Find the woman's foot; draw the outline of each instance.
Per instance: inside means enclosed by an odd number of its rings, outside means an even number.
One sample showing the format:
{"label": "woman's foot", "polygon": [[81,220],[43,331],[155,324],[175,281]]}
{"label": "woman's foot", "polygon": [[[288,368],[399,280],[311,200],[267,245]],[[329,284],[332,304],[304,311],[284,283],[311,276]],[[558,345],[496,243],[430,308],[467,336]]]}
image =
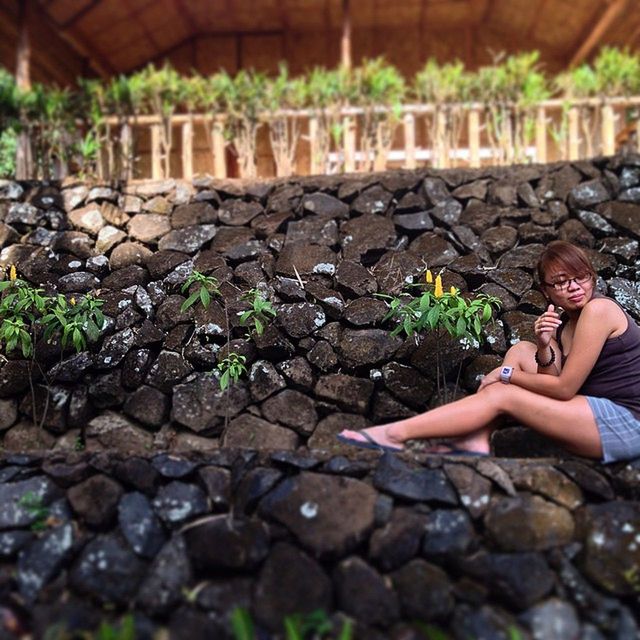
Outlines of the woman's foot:
{"label": "woman's foot", "polygon": [[491,433],[491,429],[483,428],[466,436],[448,439],[429,449],[430,453],[444,454],[456,452],[467,452],[480,455],[488,455],[490,452],[490,447],[489,438]]}
{"label": "woman's foot", "polygon": [[394,439],[389,432],[388,425],[383,425],[360,430],[344,430],[338,434],[339,438],[342,442],[352,441],[352,444],[359,442],[366,446],[364,448],[373,448],[377,445],[381,448],[400,451],[404,448],[402,442]]}

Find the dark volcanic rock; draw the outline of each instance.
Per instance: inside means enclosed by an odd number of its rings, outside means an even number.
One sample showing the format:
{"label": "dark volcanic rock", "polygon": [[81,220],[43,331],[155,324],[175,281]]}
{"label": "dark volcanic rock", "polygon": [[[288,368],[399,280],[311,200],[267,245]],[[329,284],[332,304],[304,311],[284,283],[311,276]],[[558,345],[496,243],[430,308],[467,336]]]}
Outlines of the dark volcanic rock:
{"label": "dark volcanic rock", "polygon": [[[258,621],[272,631],[281,630],[284,617],[289,615],[310,613],[318,609],[329,611],[332,604],[332,585],[322,568],[316,561],[290,544],[279,542],[273,548],[262,568],[255,588],[254,599],[255,614]],[[282,567],[288,568],[283,572]]]}
{"label": "dark volcanic rock", "polygon": [[156,428],[161,426],[169,416],[169,410],[170,402],[169,397],[153,387],[143,385],[134,391],[127,399],[124,405],[123,409],[126,414],[149,427]]}
{"label": "dark volcanic rock", "polygon": [[348,367],[357,367],[375,364],[389,359],[397,351],[401,344],[401,339],[391,335],[387,332],[379,329],[369,329],[357,330],[345,329],[342,335],[337,348],[340,361]]}
{"label": "dark volcanic rock", "polygon": [[278,323],[288,335],[294,338],[301,338],[310,334],[323,326],[326,322],[326,317],[324,312],[320,306],[308,303],[299,303],[295,304],[286,304],[280,305],[277,309],[277,319]]}
{"label": "dark volcanic rock", "polygon": [[246,202],[239,200],[231,199],[223,202],[218,212],[219,221],[227,225],[236,226],[240,226],[244,225],[263,212],[263,208],[259,203],[253,202]]}
{"label": "dark volcanic rock", "polygon": [[638,542],[640,534],[640,506],[633,502],[612,502],[603,504],[586,506],[579,514],[579,534],[585,545],[580,557],[581,565],[589,579],[606,591],[621,595],[633,595],[638,593],[637,575],[629,568],[640,566],[640,546]]}
{"label": "dark volcanic rock", "polygon": [[416,501],[425,501],[457,506],[457,499],[453,488],[442,471],[437,469],[418,469],[413,467],[391,454],[384,454],[380,459],[373,478],[374,486],[380,490],[399,498]]}
{"label": "dark volcanic rock", "polygon": [[280,253],[276,265],[276,272],[291,277],[296,277],[296,269],[299,275],[322,274],[329,275],[333,275],[336,270],[337,259],[336,254],[327,247],[312,245],[291,244],[284,247]]}
{"label": "dark volcanic rock", "polygon": [[145,558],[153,558],[162,546],[165,540],[165,535],[159,519],[156,515],[149,500],[143,493],[133,492],[122,496],[118,506],[118,520],[120,529],[135,553]]}
{"label": "dark volcanic rock", "polygon": [[396,239],[395,227],[392,221],[377,215],[362,215],[343,224],[341,230],[341,240],[342,252],[345,259],[352,259],[356,260],[365,259],[369,252],[376,252],[380,254],[394,246]]}
{"label": "dark volcanic rock", "polygon": [[175,251],[189,254],[194,253],[215,236],[216,232],[216,225],[194,225],[171,231],[162,237],[158,244],[159,250]]}
{"label": "dark volcanic rock", "polygon": [[409,246],[409,250],[423,259],[425,265],[431,268],[443,266],[447,265],[459,255],[453,246],[443,238],[433,233],[425,233],[414,240]]}
{"label": "dark volcanic rock", "polygon": [[264,450],[281,449],[288,450],[295,449],[298,444],[298,437],[295,432],[283,427],[279,427],[257,417],[245,413],[231,421],[224,435],[224,446]]}
{"label": "dark volcanic rock", "polygon": [[174,481],[159,488],[152,503],[155,511],[162,520],[168,525],[181,523],[190,518],[206,513],[208,506],[207,498],[198,486],[179,481]]}
{"label": "dark volcanic rock", "polygon": [[193,225],[214,224],[217,220],[217,213],[213,206],[207,202],[196,202],[190,204],[180,205],[175,208],[171,215],[171,225],[173,229],[179,229]]}
{"label": "dark volcanic rock", "polygon": [[79,515],[87,524],[96,527],[105,528],[115,517],[118,503],[123,493],[122,487],[116,482],[107,476],[100,474],[88,479],[70,488],[67,494],[68,499],[75,513]]}
{"label": "dark volcanic rock", "polygon": [[266,525],[256,520],[230,519],[227,514],[206,517],[190,525],[184,530],[184,534],[188,553],[196,567],[203,571],[218,571],[222,569],[248,569],[255,568],[267,556],[269,549],[269,535]]}
{"label": "dark volcanic rock", "polygon": [[163,547],[153,561],[137,595],[137,603],[146,611],[153,615],[157,615],[169,612],[181,602],[184,591],[192,581],[192,572],[186,547],[185,539],[181,535],[176,535]]}
{"label": "dark volcanic rock", "polygon": [[374,386],[371,381],[342,374],[331,374],[320,378],[315,388],[315,393],[317,397],[335,402],[344,408],[359,413],[365,413],[367,409]]}
{"label": "dark volcanic rock", "polygon": [[428,621],[442,619],[449,615],[453,609],[455,602],[453,595],[453,585],[444,571],[439,567],[420,559],[414,559],[390,575],[398,595],[402,611],[406,618]]}
{"label": "dark volcanic rock", "polygon": [[376,570],[360,558],[354,556],[343,560],[334,571],[333,579],[336,586],[338,605],[345,613],[366,624],[389,626],[399,615],[398,597],[389,584]]}
{"label": "dark volcanic rock", "polygon": [[[286,526],[296,537],[302,545],[310,550],[316,557],[342,557],[355,548],[371,530],[374,522],[374,509],[377,497],[373,487],[355,479],[335,477],[302,471],[300,475],[286,479],[265,497],[260,503],[259,510],[262,515],[272,518]],[[343,517],[345,513],[349,514],[348,518]]]}
{"label": "dark volcanic rock", "polygon": [[98,536],[89,542],[83,549],[73,566],[69,576],[70,584],[79,592],[90,596],[103,603],[127,604],[134,596],[143,577],[146,567],[128,547],[119,535],[111,533]]}
{"label": "dark volcanic rock", "polygon": [[383,528],[375,530],[370,539],[369,548],[369,556],[385,571],[396,569],[403,565],[417,555],[425,530],[425,515],[416,513],[409,509],[399,508],[394,510],[390,520]]}
{"label": "dark volcanic rock", "polygon": [[263,417],[271,422],[279,422],[304,435],[312,433],[316,425],[318,419],[314,401],[306,395],[295,390],[287,389],[265,401],[261,407]]}

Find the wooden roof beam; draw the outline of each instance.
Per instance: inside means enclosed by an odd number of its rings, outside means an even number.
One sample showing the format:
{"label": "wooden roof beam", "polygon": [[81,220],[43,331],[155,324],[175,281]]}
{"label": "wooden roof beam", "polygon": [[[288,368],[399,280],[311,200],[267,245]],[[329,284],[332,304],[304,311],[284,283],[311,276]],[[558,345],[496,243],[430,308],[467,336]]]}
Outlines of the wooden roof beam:
{"label": "wooden roof beam", "polygon": [[96,7],[103,0],[92,0],[70,18],[63,23],[57,27],[62,31],[69,29],[72,27],[81,19]]}
{"label": "wooden roof beam", "polygon": [[55,32],[57,36],[66,42],[80,57],[88,59],[91,65],[100,76],[105,77],[115,75],[117,72],[107,59],[95,51],[95,47],[91,46],[83,37],[71,34],[62,29],[50,16],[42,0],[35,0],[39,6],[41,10],[34,13],[42,19],[49,29]]}
{"label": "wooden roof beam", "polygon": [[609,0],[608,6],[602,15],[594,22],[585,38],[581,38],[582,43],[573,55],[568,67],[572,68],[582,63],[599,43],[607,30],[616,19],[622,12],[627,4],[627,0]]}

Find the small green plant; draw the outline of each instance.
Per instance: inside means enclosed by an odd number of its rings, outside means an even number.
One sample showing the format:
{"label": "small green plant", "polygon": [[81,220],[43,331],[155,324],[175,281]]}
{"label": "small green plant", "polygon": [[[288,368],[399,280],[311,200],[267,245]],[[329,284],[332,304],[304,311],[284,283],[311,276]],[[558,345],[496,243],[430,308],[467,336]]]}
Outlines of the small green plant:
{"label": "small green plant", "polygon": [[[316,610],[306,614],[292,614],[285,617],[283,623],[286,640],[316,640],[332,638],[336,640],[353,640],[353,622],[347,618],[336,636],[335,634],[334,625],[324,610]],[[231,613],[231,622],[235,640],[255,640],[256,634],[250,613],[242,607],[238,607]]]}
{"label": "small green plant", "polygon": [[66,348],[70,342],[78,353],[86,348],[88,341],[94,342],[98,339],[105,324],[105,318],[100,308],[104,301],[91,295],[85,296],[78,301],[73,297],[68,301],[63,295],[58,294],[55,298],[48,299],[48,312],[41,318],[41,323],[44,327],[44,338],[49,341],[59,333],[62,350]]}
{"label": "small green plant", "polygon": [[30,516],[34,518],[33,522],[31,524],[31,531],[44,531],[47,527],[46,522],[49,515],[49,509],[43,505],[43,498],[32,491],[26,493],[18,500],[17,505],[29,513]]}
{"label": "small green plant", "polygon": [[135,640],[136,636],[134,616],[131,614],[127,614],[121,619],[119,623],[111,623],[103,620],[96,631],[84,630],[77,630],[69,631],[64,624],[57,624],[47,629],[44,636],[44,640]]}
{"label": "small green plant", "polygon": [[[418,285],[424,289],[419,297],[408,296],[399,298],[383,294],[377,294],[388,302],[389,311],[382,321],[395,320],[397,324],[391,335],[397,335],[403,332],[409,337],[428,331],[436,331],[436,364],[438,396],[443,395],[445,402],[448,402],[448,392],[445,382],[445,374],[441,351],[441,340],[446,334],[468,346],[483,342],[483,327],[491,322],[495,312],[500,306],[500,300],[496,297],[480,294],[471,300],[464,298],[455,287],[451,286],[448,292],[444,291],[441,274],[436,275],[435,280],[429,269],[426,273],[426,285]],[[460,362],[456,384],[457,389],[462,363]]]}
{"label": "small green plant", "polygon": [[221,374],[219,382],[222,391],[226,390],[232,383],[237,383],[240,378],[245,374],[247,370],[245,365],[246,357],[231,351],[228,356],[221,361],[216,367]]}
{"label": "small green plant", "polygon": [[257,334],[262,335],[268,323],[276,316],[276,312],[271,303],[259,290],[252,288],[241,297],[250,303],[251,308],[241,313],[240,318],[240,325],[245,326],[250,323]]}
{"label": "small green plant", "polygon": [[193,270],[180,290],[185,294],[194,284],[199,285],[189,296],[182,305],[180,310],[182,314],[199,300],[204,308],[208,308],[210,304],[212,296],[220,295],[219,284],[218,280],[213,276],[207,276],[197,270]]}

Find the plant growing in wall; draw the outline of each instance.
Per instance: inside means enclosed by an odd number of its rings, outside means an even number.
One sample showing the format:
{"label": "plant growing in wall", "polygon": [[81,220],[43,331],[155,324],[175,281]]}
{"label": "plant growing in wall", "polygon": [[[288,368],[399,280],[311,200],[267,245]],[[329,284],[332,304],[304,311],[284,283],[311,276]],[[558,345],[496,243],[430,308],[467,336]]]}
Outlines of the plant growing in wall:
{"label": "plant growing in wall", "polygon": [[265,104],[268,115],[269,133],[272,151],[276,165],[277,176],[290,176],[293,172],[294,159],[300,135],[300,119],[289,115],[285,110],[299,110],[306,106],[308,94],[308,88],[304,78],[290,78],[286,64],[280,64],[278,76],[267,81],[265,100]]}
{"label": "plant growing in wall", "polygon": [[[58,339],[60,348],[60,360],[62,360],[65,349],[71,345],[78,352],[84,350],[89,342],[94,342],[98,339],[105,325],[105,319],[100,309],[104,301],[90,295],[84,296],[77,302],[73,297],[68,300],[63,295],[43,296],[44,291],[17,277],[16,268],[13,264],[9,270],[9,279],[0,281],[0,346],[8,354],[19,350],[25,359],[29,359],[29,376],[34,424],[43,426],[48,410],[50,384],[45,372],[36,357],[35,347],[37,339],[41,336],[49,342]],[[33,371],[36,367],[44,380],[47,391],[43,413],[40,423],[38,423],[33,375]]]}
{"label": "plant growing in wall", "polygon": [[[451,286],[448,291],[444,291],[442,274],[438,274],[434,279],[432,272],[427,270],[424,285],[419,285],[423,290],[420,296],[395,297],[384,294],[377,294],[389,305],[389,310],[382,321],[393,320],[397,324],[390,334],[395,335],[403,333],[408,337],[417,336],[424,331],[433,331],[436,335],[436,380],[438,397],[448,403],[449,397],[445,375],[443,343],[446,336],[463,343],[467,349],[472,345],[483,341],[483,328],[494,319],[494,314],[500,306],[500,299],[484,294],[479,294],[471,300],[463,297],[455,287]],[[454,397],[457,390],[462,365],[462,361],[459,366],[455,384]]]}
{"label": "plant growing in wall", "polygon": [[361,143],[363,158],[357,169],[364,171],[379,170],[384,169],[388,153],[391,147],[395,130],[399,122],[400,109],[406,90],[404,78],[394,66],[387,64],[382,57],[374,59],[365,59],[360,67],[355,69],[352,76],[353,88],[353,95],[356,96],[357,104],[363,108]]}
{"label": "plant growing in wall", "polygon": [[242,326],[252,326],[257,335],[262,335],[267,325],[272,319],[276,317],[276,312],[271,303],[262,292],[255,288],[252,288],[241,297],[250,303],[249,309],[241,313],[240,318],[240,322]]}

